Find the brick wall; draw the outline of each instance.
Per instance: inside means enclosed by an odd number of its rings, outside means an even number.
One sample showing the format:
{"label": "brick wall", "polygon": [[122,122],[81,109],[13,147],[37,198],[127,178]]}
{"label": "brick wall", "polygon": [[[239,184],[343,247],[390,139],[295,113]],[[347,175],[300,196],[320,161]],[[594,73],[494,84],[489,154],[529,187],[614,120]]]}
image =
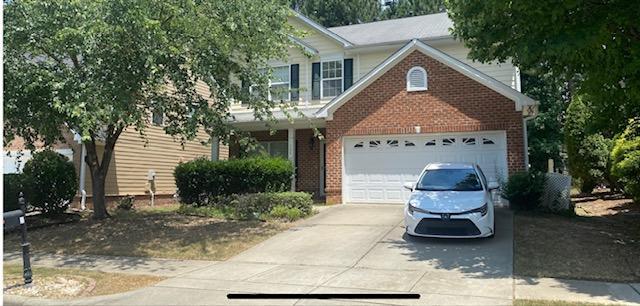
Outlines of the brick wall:
{"label": "brick wall", "polygon": [[[414,126],[421,126],[421,133],[452,132],[466,132],[488,130],[505,130],[507,135],[508,167],[510,173],[524,168],[524,148],[522,122],[522,113],[515,110],[515,105],[513,101],[418,51],[414,51],[403,60],[334,112],[333,119],[326,124],[327,157],[327,183],[326,190],[328,203],[342,203],[341,191],[342,185],[342,149],[341,136],[354,135],[415,134]],[[420,66],[426,69],[428,74],[428,91],[406,92],[406,74],[413,66]]]}

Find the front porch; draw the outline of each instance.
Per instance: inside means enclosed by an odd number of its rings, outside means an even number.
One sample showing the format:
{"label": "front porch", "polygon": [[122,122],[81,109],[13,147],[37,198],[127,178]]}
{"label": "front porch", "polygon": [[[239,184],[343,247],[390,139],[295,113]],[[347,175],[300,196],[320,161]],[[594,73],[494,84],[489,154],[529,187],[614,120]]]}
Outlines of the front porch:
{"label": "front porch", "polygon": [[[298,129],[294,128],[278,129],[272,136],[269,130],[253,131],[249,133],[256,139],[269,155],[274,156],[278,156],[289,159],[293,164],[295,168],[295,175],[292,181],[292,190],[312,193],[315,199],[320,200],[324,200],[325,196],[326,176],[325,178],[325,150],[326,148],[324,140],[316,136],[313,129],[307,128]],[[242,155],[246,149],[242,148],[236,143],[232,143],[229,147],[229,158],[236,158]],[[325,132],[324,127],[317,130],[323,135]]]}

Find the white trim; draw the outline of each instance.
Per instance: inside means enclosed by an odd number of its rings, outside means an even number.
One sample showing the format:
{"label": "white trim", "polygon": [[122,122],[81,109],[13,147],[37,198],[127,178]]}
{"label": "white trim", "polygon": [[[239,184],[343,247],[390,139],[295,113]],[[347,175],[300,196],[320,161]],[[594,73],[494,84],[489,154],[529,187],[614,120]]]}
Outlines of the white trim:
{"label": "white trim", "polygon": [[[320,100],[327,98],[331,98],[339,96],[343,93],[344,87],[344,57],[335,57],[332,56],[321,59],[320,64]],[[324,78],[323,73],[323,64],[329,62],[341,62],[341,77]],[[335,96],[324,96],[324,81],[330,81],[333,80],[340,80],[340,93]]]}
{"label": "white trim", "polygon": [[333,32],[332,32],[326,28],[307,17],[296,11],[291,11],[293,12],[293,16],[297,18],[301,21],[319,32],[324,35],[334,40],[339,43],[344,47],[353,47],[352,43]]}
{"label": "white trim", "polygon": [[324,155],[325,155],[325,148],[326,142],[325,140],[321,140],[317,143],[319,143],[319,168],[320,166],[319,173],[319,195],[321,196],[325,196],[325,175],[326,167]]}
{"label": "white trim", "polygon": [[524,105],[535,105],[539,103],[514,89],[496,80],[482,72],[440,51],[416,39],[414,39],[389,57],[382,63],[372,70],[352,86],[341,94],[332,100],[316,113],[317,117],[331,120],[333,112],[362,90],[372,83],[413,51],[418,50],[438,61],[497,92],[514,101],[516,111],[522,111]]}
{"label": "white trim", "polygon": [[[411,68],[407,71],[406,78],[406,83],[407,91],[424,91],[428,90],[428,74],[427,72],[423,67],[419,66],[415,66]],[[424,85],[426,86],[420,87],[411,87],[410,76],[414,70],[415,71],[417,70],[423,73],[424,79]]]}

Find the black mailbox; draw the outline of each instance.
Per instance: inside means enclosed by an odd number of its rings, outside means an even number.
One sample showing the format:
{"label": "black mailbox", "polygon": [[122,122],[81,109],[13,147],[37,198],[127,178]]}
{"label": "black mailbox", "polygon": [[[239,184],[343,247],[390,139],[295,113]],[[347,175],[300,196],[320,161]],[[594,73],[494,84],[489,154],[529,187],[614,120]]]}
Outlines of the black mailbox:
{"label": "black mailbox", "polygon": [[4,224],[4,230],[11,230],[16,228],[25,223],[25,216],[23,211],[21,210],[14,210],[12,211],[6,212],[3,214]]}

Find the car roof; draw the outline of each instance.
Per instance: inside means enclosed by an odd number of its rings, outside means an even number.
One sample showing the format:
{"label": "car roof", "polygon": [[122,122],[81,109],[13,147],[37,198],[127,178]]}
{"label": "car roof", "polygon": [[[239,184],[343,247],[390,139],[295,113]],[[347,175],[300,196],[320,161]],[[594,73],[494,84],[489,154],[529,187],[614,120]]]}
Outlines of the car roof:
{"label": "car roof", "polygon": [[426,166],[425,170],[450,169],[474,169],[475,165],[474,163],[461,162],[457,162],[455,163],[431,163]]}

